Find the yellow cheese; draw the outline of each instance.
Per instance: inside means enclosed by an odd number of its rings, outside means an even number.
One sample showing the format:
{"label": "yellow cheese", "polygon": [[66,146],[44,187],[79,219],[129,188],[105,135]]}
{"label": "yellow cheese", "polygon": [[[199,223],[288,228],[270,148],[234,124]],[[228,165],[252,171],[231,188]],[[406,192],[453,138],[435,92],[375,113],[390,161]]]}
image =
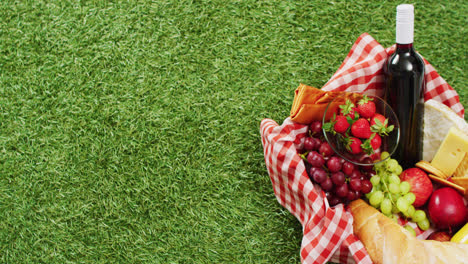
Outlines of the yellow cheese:
{"label": "yellow cheese", "polygon": [[465,133],[454,127],[451,127],[447,135],[440,146],[431,163],[431,165],[437,168],[443,172],[448,176],[451,176],[460,164],[468,150],[468,135]]}
{"label": "yellow cheese", "polygon": [[423,161],[431,162],[442,142],[446,136],[450,128],[454,126],[458,129],[468,134],[468,124],[463,118],[459,116],[450,108],[444,104],[431,98],[424,103],[424,117],[423,140]]}
{"label": "yellow cheese", "polygon": [[453,177],[463,177],[468,178],[468,153],[466,153],[465,156],[460,164],[455,171],[453,175]]}

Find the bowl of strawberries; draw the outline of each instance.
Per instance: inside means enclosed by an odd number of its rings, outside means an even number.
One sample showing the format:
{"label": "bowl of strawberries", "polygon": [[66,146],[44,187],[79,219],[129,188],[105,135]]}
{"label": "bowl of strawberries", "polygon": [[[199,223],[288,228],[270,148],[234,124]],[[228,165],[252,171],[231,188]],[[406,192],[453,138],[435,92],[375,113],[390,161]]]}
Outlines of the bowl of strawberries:
{"label": "bowl of strawberries", "polygon": [[357,165],[364,166],[370,166],[385,161],[388,157],[381,159],[380,153],[387,152],[392,155],[396,149],[398,144],[400,135],[398,118],[389,105],[382,99],[376,96],[372,96],[358,93],[345,93],[333,99],[328,105],[325,111],[322,121],[322,127],[325,139],[333,150],[336,153],[344,159]]}

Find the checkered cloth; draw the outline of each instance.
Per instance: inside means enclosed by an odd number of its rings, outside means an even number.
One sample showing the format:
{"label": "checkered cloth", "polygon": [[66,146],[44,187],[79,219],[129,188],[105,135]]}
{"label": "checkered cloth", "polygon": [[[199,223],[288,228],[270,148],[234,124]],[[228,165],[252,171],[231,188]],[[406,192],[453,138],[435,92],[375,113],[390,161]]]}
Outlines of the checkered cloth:
{"label": "checkered cloth", "polygon": [[[272,182],[273,190],[279,203],[296,217],[300,222],[303,228],[303,236],[300,252],[302,263],[324,263],[328,261],[343,263],[355,263],[366,264],[372,262],[364,246],[353,234],[353,216],[341,205],[331,208],[321,189],[309,180],[304,163],[296,151],[302,149],[308,126],[292,122],[288,117],[281,126],[271,119],[261,120],[260,129],[266,165]],[[395,46],[385,49],[369,35],[365,33],[358,38],[348,55],[338,70],[322,89],[329,91],[345,91],[364,92],[378,96],[382,95],[384,79],[382,68],[388,56],[395,50]],[[424,59],[426,72],[425,77],[426,85],[425,100],[434,99],[443,103],[450,107],[458,114],[463,117],[464,109],[459,100],[457,93],[445,82],[428,62]],[[428,232],[418,232],[418,237],[423,238],[427,237]]]}

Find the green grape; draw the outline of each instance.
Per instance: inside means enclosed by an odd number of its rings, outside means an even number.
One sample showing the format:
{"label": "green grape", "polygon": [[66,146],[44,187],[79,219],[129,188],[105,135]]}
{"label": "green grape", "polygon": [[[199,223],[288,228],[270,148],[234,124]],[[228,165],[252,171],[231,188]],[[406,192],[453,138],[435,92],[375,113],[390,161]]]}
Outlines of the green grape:
{"label": "green grape", "polygon": [[408,193],[403,196],[405,200],[407,200],[409,204],[413,204],[416,198],[416,196],[412,193],[410,192]]}
{"label": "green grape", "polygon": [[401,166],[399,165],[398,165],[395,170],[394,173],[398,175],[400,175],[401,174],[403,170]]}
{"label": "green grape", "polygon": [[382,191],[377,191],[373,193],[369,199],[370,204],[375,207],[377,208],[380,204],[384,198],[384,195]]}
{"label": "green grape", "polygon": [[397,200],[396,205],[398,209],[399,210],[403,213],[405,213],[408,209],[409,205],[407,200],[403,197],[399,197]]}
{"label": "green grape", "polygon": [[371,195],[373,194],[372,190],[371,192],[365,194],[365,197],[369,200]]}
{"label": "green grape", "polygon": [[425,219],[426,219],[426,215],[424,211],[422,210],[416,210],[413,215],[412,218],[414,222],[420,222]]}
{"label": "green grape", "polygon": [[383,167],[378,171],[375,172],[381,177],[381,179],[388,177],[386,176],[388,173],[388,172],[386,168],[384,167],[386,166]]}
{"label": "green grape", "polygon": [[373,185],[372,192],[379,191],[383,190],[382,189],[382,185],[380,184],[376,185]]}
{"label": "green grape", "polygon": [[375,175],[373,176],[372,176],[370,180],[373,186],[375,186],[379,184],[380,182],[380,177],[379,175]]}
{"label": "green grape", "polygon": [[388,198],[384,198],[380,205],[380,209],[383,214],[390,215],[392,210],[392,206],[391,202]]}
{"label": "green grape", "polygon": [[389,189],[390,193],[394,194],[398,194],[400,191],[400,189],[399,184],[391,183],[388,186],[388,191]]}
{"label": "green grape", "polygon": [[380,162],[374,165],[374,170],[375,168],[376,172],[381,172],[386,170],[386,162]]}
{"label": "green grape", "polygon": [[390,156],[391,155],[387,152],[385,151],[383,152],[382,152],[380,157],[382,161],[383,160],[384,160]]}
{"label": "green grape", "polygon": [[410,226],[409,225],[405,225],[404,228],[415,237],[416,237],[416,233],[414,229]]}
{"label": "green grape", "polygon": [[394,159],[390,159],[386,161],[386,167],[388,171],[394,172],[396,171],[398,166],[399,166],[398,162]]}
{"label": "green grape", "polygon": [[413,205],[409,205],[408,209],[406,213],[407,213],[407,217],[411,217],[412,218],[415,212],[415,207]]}
{"label": "green grape", "polygon": [[387,172],[388,173],[385,167],[380,170],[382,171],[379,171],[378,175],[382,178],[386,177]]}
{"label": "green grape", "polygon": [[400,184],[400,178],[395,174],[391,174],[388,179],[388,182],[391,183]]}
{"label": "green grape", "polygon": [[400,212],[396,206],[392,206],[392,212],[393,214],[397,214],[400,213]]}
{"label": "green grape", "polygon": [[429,229],[430,225],[429,220],[426,218],[424,219],[419,222],[417,222],[418,225],[420,229],[424,231],[428,229]]}
{"label": "green grape", "polygon": [[404,181],[400,183],[400,191],[402,194],[406,194],[409,193],[409,192],[411,188],[411,184],[410,186],[409,182]]}
{"label": "green grape", "polygon": [[397,199],[402,195],[393,193],[392,192],[391,197],[392,200],[395,204],[397,200]]}
{"label": "green grape", "polygon": [[[390,218],[395,222],[398,223],[398,221],[399,217],[397,215],[393,214],[392,214]],[[393,208],[395,208],[394,206]]]}
{"label": "green grape", "polygon": [[392,214],[382,214],[385,216],[391,219],[392,218]]}
{"label": "green grape", "polygon": [[415,211],[415,210],[414,206],[410,205],[409,204],[407,211],[402,213],[404,214],[403,215],[408,218],[411,218]]}

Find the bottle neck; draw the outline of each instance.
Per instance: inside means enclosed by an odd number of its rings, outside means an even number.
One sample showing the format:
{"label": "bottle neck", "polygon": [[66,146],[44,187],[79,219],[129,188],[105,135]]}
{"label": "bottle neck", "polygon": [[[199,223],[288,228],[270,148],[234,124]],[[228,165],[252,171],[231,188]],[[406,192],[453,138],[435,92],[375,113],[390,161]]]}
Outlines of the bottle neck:
{"label": "bottle neck", "polygon": [[414,27],[414,9],[413,5],[406,4],[402,4],[397,6],[396,27],[396,43],[404,44],[408,44],[413,43]]}
{"label": "bottle neck", "polygon": [[413,50],[413,43],[405,44],[401,44],[397,43],[396,45],[396,49],[399,51],[406,51]]}

